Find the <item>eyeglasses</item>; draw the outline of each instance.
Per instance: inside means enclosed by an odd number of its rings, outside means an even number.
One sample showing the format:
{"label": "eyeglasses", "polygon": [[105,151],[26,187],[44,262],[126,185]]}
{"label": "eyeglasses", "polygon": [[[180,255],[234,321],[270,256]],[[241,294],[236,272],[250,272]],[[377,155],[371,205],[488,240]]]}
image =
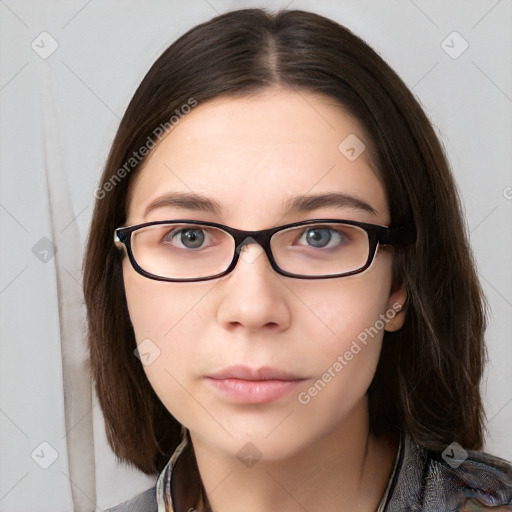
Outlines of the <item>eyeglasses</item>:
{"label": "eyeglasses", "polygon": [[218,223],[189,220],[166,220],[150,222],[116,229],[114,235],[115,242],[126,246],[129,259],[134,269],[143,276],[160,281],[181,282],[204,281],[218,278],[232,271],[237,263],[244,245],[258,243],[265,252],[273,269],[281,275],[301,279],[321,279],[342,277],[361,273],[370,266],[376,254],[378,245],[406,245],[413,242],[414,230],[413,226],[389,227],[347,220],[313,219],[256,231],[242,231]]}

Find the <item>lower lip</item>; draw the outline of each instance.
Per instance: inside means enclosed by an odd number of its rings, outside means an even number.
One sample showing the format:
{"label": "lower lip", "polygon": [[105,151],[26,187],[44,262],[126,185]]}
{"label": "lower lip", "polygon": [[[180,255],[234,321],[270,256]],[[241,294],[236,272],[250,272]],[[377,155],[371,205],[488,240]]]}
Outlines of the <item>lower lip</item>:
{"label": "lower lip", "polygon": [[270,380],[252,381],[233,378],[221,379],[216,379],[207,377],[206,380],[209,384],[218,390],[226,397],[231,400],[241,403],[250,404],[261,404],[270,402],[276,400],[290,392],[298,386],[304,380]]}

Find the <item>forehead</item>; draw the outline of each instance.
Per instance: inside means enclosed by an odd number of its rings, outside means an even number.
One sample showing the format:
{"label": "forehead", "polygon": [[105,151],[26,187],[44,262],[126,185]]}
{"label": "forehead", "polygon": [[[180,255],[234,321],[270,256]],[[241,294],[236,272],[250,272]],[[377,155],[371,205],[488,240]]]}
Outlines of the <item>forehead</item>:
{"label": "forehead", "polygon": [[384,189],[372,167],[369,149],[371,145],[358,121],[332,99],[310,92],[278,89],[265,91],[252,96],[234,97],[220,97],[198,105],[175,126],[167,137],[158,144],[139,172],[132,180],[128,205],[128,224],[146,220],[147,207],[162,197],[174,192],[200,195],[213,199],[219,208],[213,212],[216,220],[241,228],[254,229],[274,225],[277,219],[283,219],[292,203],[289,199],[299,195],[315,195],[327,192],[339,192],[370,204],[375,214],[361,212],[356,219],[386,223],[389,219]]}

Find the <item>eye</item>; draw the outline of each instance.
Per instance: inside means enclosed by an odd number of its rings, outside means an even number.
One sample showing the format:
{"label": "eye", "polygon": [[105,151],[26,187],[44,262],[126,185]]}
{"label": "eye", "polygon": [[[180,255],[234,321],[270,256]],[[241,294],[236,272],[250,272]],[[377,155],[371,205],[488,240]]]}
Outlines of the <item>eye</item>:
{"label": "eye", "polygon": [[[325,227],[313,227],[305,230],[302,239],[304,236],[308,245],[315,248],[321,248],[332,247],[337,244],[339,245],[348,243],[350,241],[348,236],[341,230]],[[334,242],[329,246],[330,241]]]}
{"label": "eye", "polygon": [[178,242],[182,244],[179,248],[196,249],[201,247],[207,237],[205,229],[194,227],[184,227],[170,231],[164,235],[162,242],[165,244],[171,244]]}

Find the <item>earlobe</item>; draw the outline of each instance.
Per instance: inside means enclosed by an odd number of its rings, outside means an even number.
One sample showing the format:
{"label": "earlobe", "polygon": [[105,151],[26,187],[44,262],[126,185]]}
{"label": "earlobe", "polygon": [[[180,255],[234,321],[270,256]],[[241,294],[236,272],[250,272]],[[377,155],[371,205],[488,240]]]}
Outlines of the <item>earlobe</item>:
{"label": "earlobe", "polygon": [[385,331],[393,332],[397,331],[403,327],[405,321],[406,311],[405,305],[407,298],[407,293],[404,285],[403,284],[398,288],[396,289],[389,295],[386,313],[386,322]]}

